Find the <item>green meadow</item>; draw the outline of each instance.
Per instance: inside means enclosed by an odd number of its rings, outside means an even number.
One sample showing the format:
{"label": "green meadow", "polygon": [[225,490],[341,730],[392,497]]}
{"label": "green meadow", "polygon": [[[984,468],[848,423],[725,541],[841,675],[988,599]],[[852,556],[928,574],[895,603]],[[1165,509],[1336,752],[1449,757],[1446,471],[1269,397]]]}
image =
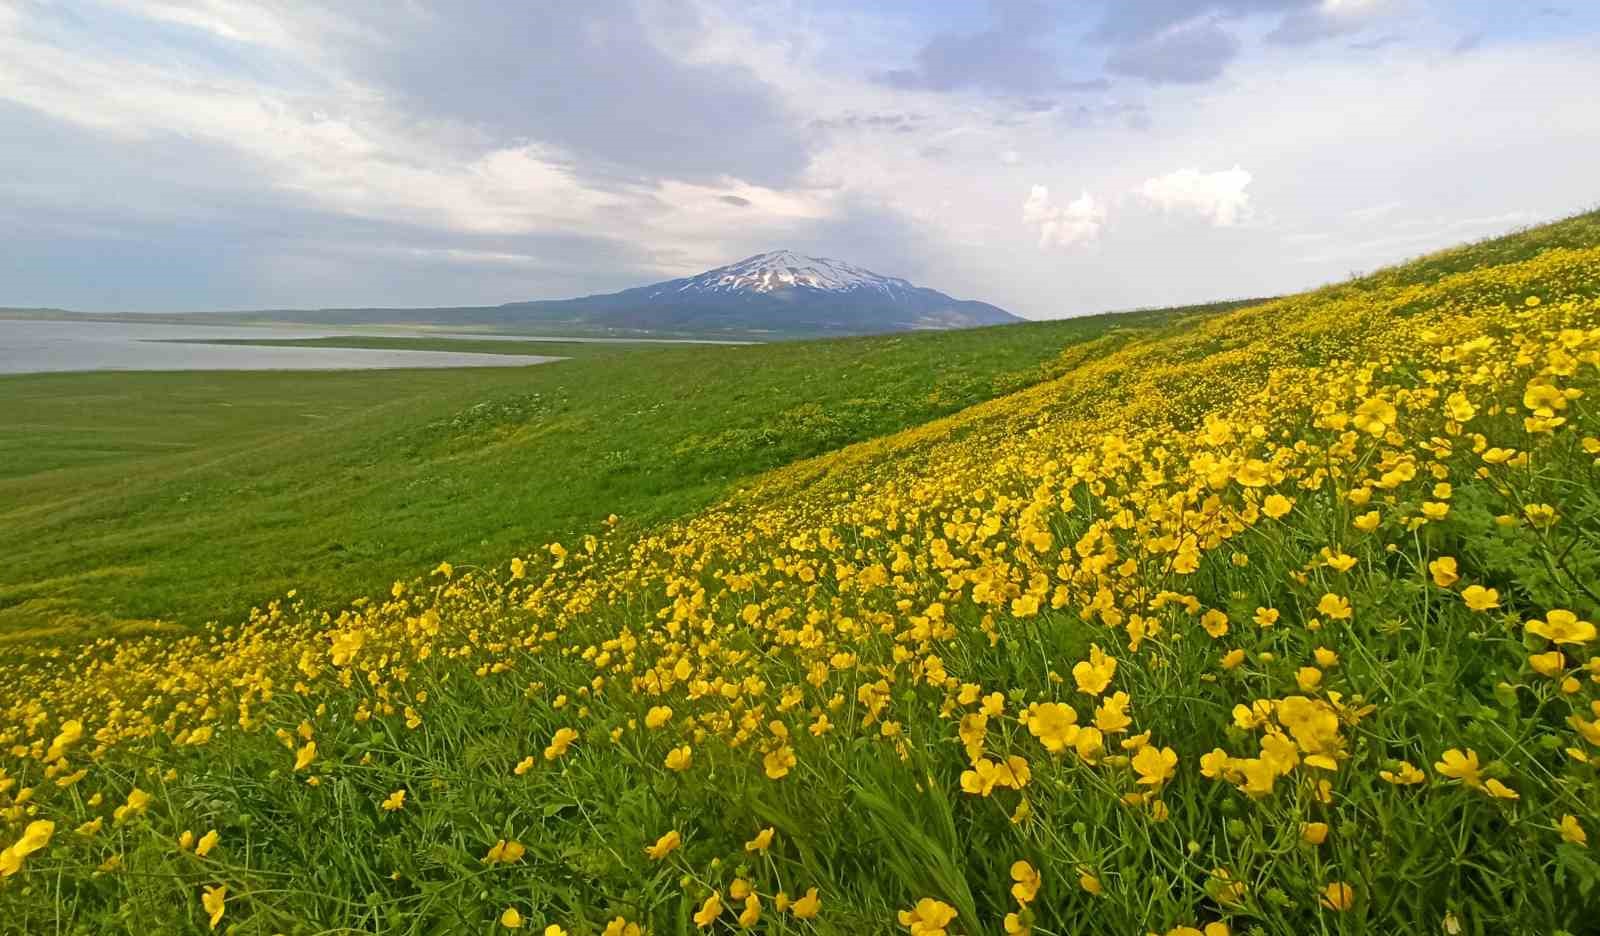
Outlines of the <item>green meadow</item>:
{"label": "green meadow", "polygon": [[390,582],[436,561],[484,562],[597,524],[615,512],[624,528],[640,529],[706,505],[761,471],[921,423],[1058,375],[1080,358],[1233,306],[1225,304],[977,330],[742,346],[629,344],[355,336],[251,343],[562,356],[567,360],[523,368],[325,372],[111,372],[0,376],[0,541],[19,545],[0,566],[0,641],[134,632],[242,619],[251,608],[294,588],[307,600],[333,604],[386,588]]}

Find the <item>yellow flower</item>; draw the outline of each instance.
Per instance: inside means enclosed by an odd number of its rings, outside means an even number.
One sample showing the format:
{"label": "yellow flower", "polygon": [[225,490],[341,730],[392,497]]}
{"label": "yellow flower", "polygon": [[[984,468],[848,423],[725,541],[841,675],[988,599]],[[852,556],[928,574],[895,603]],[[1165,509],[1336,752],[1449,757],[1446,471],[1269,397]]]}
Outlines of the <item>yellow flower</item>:
{"label": "yellow flower", "polygon": [[1533,620],[1526,623],[1525,627],[1528,632],[1545,638],[1556,644],[1582,644],[1594,639],[1596,635],[1595,625],[1587,621],[1580,620],[1571,611],[1556,609],[1548,612],[1545,620]]}
{"label": "yellow flower", "polygon": [[1552,650],[1545,653],[1529,655],[1528,661],[1532,669],[1541,675],[1550,678],[1560,677],[1565,668],[1565,661],[1562,652],[1558,650]]}
{"label": "yellow flower", "polygon": [[693,915],[693,919],[697,926],[701,928],[709,927],[723,911],[723,905],[719,894],[713,891],[706,899],[699,910]]}
{"label": "yellow flower", "polygon": [[810,887],[803,896],[795,901],[790,908],[790,914],[799,919],[807,919],[814,918],[820,910],[820,900],[817,887]]}
{"label": "yellow flower", "polygon": [[1101,896],[1104,892],[1104,887],[1096,874],[1089,868],[1081,866],[1077,869],[1079,874],[1078,882],[1081,889],[1094,896]]}
{"label": "yellow flower", "polygon": [[765,852],[770,846],[773,840],[775,830],[771,826],[763,829],[751,840],[745,843],[745,851],[750,852]]}
{"label": "yellow flower", "polygon": [[1397,414],[1395,407],[1388,402],[1379,398],[1374,398],[1366,401],[1359,406],[1352,421],[1356,428],[1373,436],[1382,436],[1395,422]]}
{"label": "yellow flower", "polygon": [[792,748],[787,745],[783,745],[766,754],[763,759],[763,763],[766,776],[770,779],[775,780],[785,777],[796,764],[797,760]]}
{"label": "yellow flower", "polygon": [[[744,908],[737,918],[737,922],[740,927],[746,929],[754,928],[759,922],[762,911],[760,899],[757,894],[747,892],[742,898],[744,902]],[[735,899],[741,899],[740,895],[731,895]]]}
{"label": "yellow flower", "polygon": [[83,737],[83,725],[80,720],[72,719],[63,723],[54,739],[45,753],[44,760],[48,763],[63,758],[67,749],[78,742]]}
{"label": "yellow flower", "polygon": [[1286,515],[1291,511],[1294,504],[1294,500],[1277,493],[1268,496],[1263,502],[1262,510],[1269,518],[1278,519]]}
{"label": "yellow flower", "polygon": [[1479,775],[1480,765],[1477,753],[1469,748],[1464,754],[1461,750],[1452,748],[1444,752],[1440,761],[1435,763],[1434,768],[1438,773],[1448,777],[1460,780],[1470,786],[1480,786],[1481,782]]}
{"label": "yellow flower", "polygon": [[662,834],[653,845],[646,848],[646,855],[653,860],[661,860],[681,845],[682,839],[680,833],[674,829]]}
{"label": "yellow flower", "polygon": [[555,732],[550,743],[543,751],[543,755],[546,760],[554,760],[565,755],[570,747],[579,737],[579,732],[569,727],[562,727]]}
{"label": "yellow flower", "polygon": [[513,840],[502,839],[489,849],[484,858],[484,862],[490,864],[507,864],[514,863],[520,860],[525,852],[525,846]]}
{"label": "yellow flower", "polygon": [[1587,833],[1576,817],[1570,814],[1564,814],[1561,818],[1558,828],[1564,841],[1581,846],[1587,844],[1588,838]]}
{"label": "yellow flower", "polygon": [[1347,599],[1332,593],[1327,593],[1322,596],[1317,607],[1319,613],[1335,620],[1342,620],[1350,618],[1352,614],[1351,606]]}
{"label": "yellow flower", "polygon": [[1096,645],[1091,645],[1090,658],[1075,665],[1071,671],[1079,691],[1092,695],[1098,695],[1108,686],[1116,670],[1117,662],[1114,658],[1108,656]]}
{"label": "yellow flower", "polygon": [[200,857],[205,857],[218,844],[220,837],[218,831],[213,829],[201,837],[195,847],[195,854]]}
{"label": "yellow flower", "polygon": [[1472,611],[1481,612],[1500,607],[1498,590],[1474,584],[1462,589],[1461,596],[1466,606]]}
{"label": "yellow flower", "polygon": [[512,907],[508,907],[502,913],[499,918],[499,922],[502,927],[509,929],[520,929],[524,921],[522,916],[516,908]]}
{"label": "yellow flower", "polygon": [[1229,627],[1229,621],[1227,615],[1220,610],[1210,609],[1201,617],[1200,624],[1212,639],[1218,639],[1227,634]]}
{"label": "yellow flower", "polygon": [[129,819],[144,814],[152,800],[151,796],[135,786],[129,793],[125,804],[116,808],[113,813],[114,824],[120,825]]}
{"label": "yellow flower", "polygon": [[1413,785],[1425,782],[1426,777],[1420,769],[1405,761],[1400,761],[1396,770],[1383,770],[1378,773],[1380,777],[1391,784],[1400,785]]}
{"label": "yellow flower", "polygon": [[1025,860],[1017,860],[1010,868],[1011,879],[1015,882],[1011,888],[1011,894],[1019,903],[1025,905],[1031,902],[1036,898],[1041,882],[1038,871]]}
{"label": "yellow flower", "polygon": [[315,740],[306,742],[297,752],[294,763],[294,770],[299,771],[310,765],[315,759],[317,755],[317,746]]}
{"label": "yellow flower", "polygon": [[1142,785],[1159,786],[1173,776],[1178,758],[1175,752],[1169,747],[1157,750],[1153,745],[1142,747],[1132,758],[1131,765],[1139,777],[1137,782]]}
{"label": "yellow flower", "polygon": [[1458,391],[1449,395],[1446,401],[1445,412],[1451,420],[1460,423],[1466,423],[1476,416],[1477,410],[1464,393]]}
{"label": "yellow flower", "polygon": [[535,758],[531,755],[525,757],[514,766],[513,770],[514,774],[518,776],[525,775],[528,771],[532,769],[536,762]]}
{"label": "yellow flower", "polygon": [[692,748],[686,744],[669,751],[664,761],[664,765],[671,770],[680,772],[688,769],[692,761]]}
{"label": "yellow flower", "polygon": [[227,887],[223,885],[207,887],[202,895],[202,906],[209,915],[209,928],[215,930],[224,916]]}
{"label": "yellow flower", "polygon": [[405,789],[397,789],[390,794],[380,805],[383,810],[392,812],[402,809],[405,803],[406,793]]}
{"label": "yellow flower", "polygon": [[1274,626],[1280,618],[1280,612],[1274,608],[1258,607],[1255,612],[1253,618],[1254,622],[1258,627],[1267,628]]}
{"label": "yellow flower", "polygon": [[947,936],[946,927],[957,918],[958,912],[955,908],[937,899],[925,897],[919,900],[912,909],[899,911],[897,916],[901,925],[907,927],[912,936]]}
{"label": "yellow flower", "polygon": [[1353,906],[1355,894],[1351,886],[1343,882],[1334,882],[1327,885],[1321,893],[1320,901],[1323,907],[1335,911],[1347,911]]}
{"label": "yellow flower", "polygon": [[1523,513],[1527,520],[1533,525],[1539,527],[1547,527],[1553,525],[1558,518],[1558,514],[1553,506],[1546,504],[1529,504],[1524,506]]}
{"label": "yellow flower", "polygon": [[1322,822],[1308,822],[1301,825],[1300,838],[1305,843],[1314,846],[1319,846],[1324,843],[1329,831],[1329,826]]}
{"label": "yellow flower", "polygon": [[1235,475],[1235,480],[1242,486],[1252,488],[1265,486],[1270,479],[1270,469],[1266,463],[1258,459],[1247,459],[1238,469]]}
{"label": "yellow flower", "polygon": [[48,820],[32,820],[18,840],[0,852],[0,877],[8,877],[20,871],[27,857],[47,846],[54,834],[55,822]]}
{"label": "yellow flower", "polygon": [[1073,744],[1079,733],[1076,710],[1062,703],[1051,702],[1035,705],[1028,716],[1028,729],[1049,752],[1058,753]]}
{"label": "yellow flower", "polygon": [[1369,533],[1375,530],[1380,525],[1381,517],[1379,511],[1373,510],[1360,515],[1354,519],[1353,524],[1356,528],[1362,532]]}
{"label": "yellow flower", "polygon": [[1358,560],[1354,557],[1344,553],[1335,551],[1327,554],[1324,564],[1340,573],[1346,573],[1357,564]]}
{"label": "yellow flower", "polygon": [[1319,686],[1323,677],[1323,672],[1315,667],[1300,667],[1296,674],[1296,681],[1301,690],[1305,692],[1312,692]]}
{"label": "yellow flower", "polygon": [[1515,800],[1520,798],[1520,794],[1507,786],[1497,779],[1491,778],[1485,782],[1484,787],[1485,791],[1490,795],[1497,798]]}
{"label": "yellow flower", "polygon": [[1432,521],[1440,521],[1446,518],[1450,510],[1450,504],[1442,502],[1425,502],[1421,504],[1421,512],[1426,518]]}
{"label": "yellow flower", "polygon": [[1131,718],[1125,713],[1130,700],[1126,692],[1119,691],[1103,699],[1095,714],[1095,725],[1103,734],[1114,734],[1127,729],[1131,724]]}
{"label": "yellow flower", "polygon": [[[557,924],[549,924],[543,932],[543,936],[569,936],[569,932]],[[607,932],[610,932],[609,927]]]}
{"label": "yellow flower", "polygon": [[673,709],[667,706],[653,706],[648,711],[645,717],[645,726],[650,729],[657,729],[668,723],[673,715]]}
{"label": "yellow flower", "polygon": [[1221,667],[1225,670],[1233,670],[1243,663],[1246,657],[1245,651],[1236,647],[1223,656],[1220,661]]}
{"label": "yellow flower", "polygon": [[1444,556],[1435,559],[1427,565],[1434,582],[1438,587],[1447,588],[1459,580],[1457,561],[1452,557]]}

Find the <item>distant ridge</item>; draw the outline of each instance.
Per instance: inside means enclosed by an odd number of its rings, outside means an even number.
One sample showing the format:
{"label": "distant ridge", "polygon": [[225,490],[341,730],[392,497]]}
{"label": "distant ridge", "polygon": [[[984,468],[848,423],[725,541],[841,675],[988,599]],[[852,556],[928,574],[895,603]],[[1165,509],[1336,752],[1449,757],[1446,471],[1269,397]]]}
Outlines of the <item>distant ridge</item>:
{"label": "distant ridge", "polygon": [[993,305],[973,300],[958,300],[940,292],[830,258],[810,257],[782,249],[760,254],[690,277],[662,282],[614,293],[571,299],[511,303],[499,308],[521,312],[539,320],[638,330],[749,331],[782,334],[861,334],[923,329],[947,329],[1011,323],[1023,320]]}
{"label": "distant ridge", "polygon": [[[917,330],[942,330],[1015,323],[1024,320],[990,303],[959,299],[835,259],[805,256],[785,249],[758,254],[690,277],[665,281],[612,293],[557,300],[539,300],[473,307],[272,309],[214,313],[140,314],[132,317],[144,322],[293,323],[327,325],[399,325],[474,328],[555,335],[771,338],[860,335]],[[69,312],[63,309],[0,309],[0,317],[126,321],[129,315]]]}

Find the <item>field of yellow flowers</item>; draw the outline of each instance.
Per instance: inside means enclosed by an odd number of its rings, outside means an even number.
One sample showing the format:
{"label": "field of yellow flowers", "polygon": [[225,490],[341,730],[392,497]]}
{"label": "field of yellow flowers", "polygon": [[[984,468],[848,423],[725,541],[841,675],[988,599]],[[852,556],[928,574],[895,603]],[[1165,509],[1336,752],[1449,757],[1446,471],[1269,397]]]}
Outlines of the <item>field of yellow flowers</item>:
{"label": "field of yellow flowers", "polygon": [[193,635],[40,650],[0,670],[0,930],[9,932],[488,933],[520,929],[555,936],[761,932],[779,934],[1583,934],[1600,928],[1600,412],[1600,216],[1590,216],[1304,295],[1197,321],[1084,360],[1066,376],[899,435],[780,470],[716,509],[631,542],[602,530],[485,568],[439,568],[338,612],[303,606],[291,595],[240,624]]}

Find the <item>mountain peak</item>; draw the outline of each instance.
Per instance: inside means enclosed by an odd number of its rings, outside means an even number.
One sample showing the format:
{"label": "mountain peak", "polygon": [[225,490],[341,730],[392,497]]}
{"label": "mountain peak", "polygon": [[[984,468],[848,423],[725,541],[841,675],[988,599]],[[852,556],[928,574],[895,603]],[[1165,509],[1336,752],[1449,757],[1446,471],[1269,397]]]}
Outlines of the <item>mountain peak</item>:
{"label": "mountain peak", "polygon": [[892,296],[915,288],[905,280],[881,275],[839,260],[807,256],[785,249],[761,253],[685,280],[678,288],[677,292],[750,292],[765,293],[790,289],[801,289],[841,292],[872,290]]}

